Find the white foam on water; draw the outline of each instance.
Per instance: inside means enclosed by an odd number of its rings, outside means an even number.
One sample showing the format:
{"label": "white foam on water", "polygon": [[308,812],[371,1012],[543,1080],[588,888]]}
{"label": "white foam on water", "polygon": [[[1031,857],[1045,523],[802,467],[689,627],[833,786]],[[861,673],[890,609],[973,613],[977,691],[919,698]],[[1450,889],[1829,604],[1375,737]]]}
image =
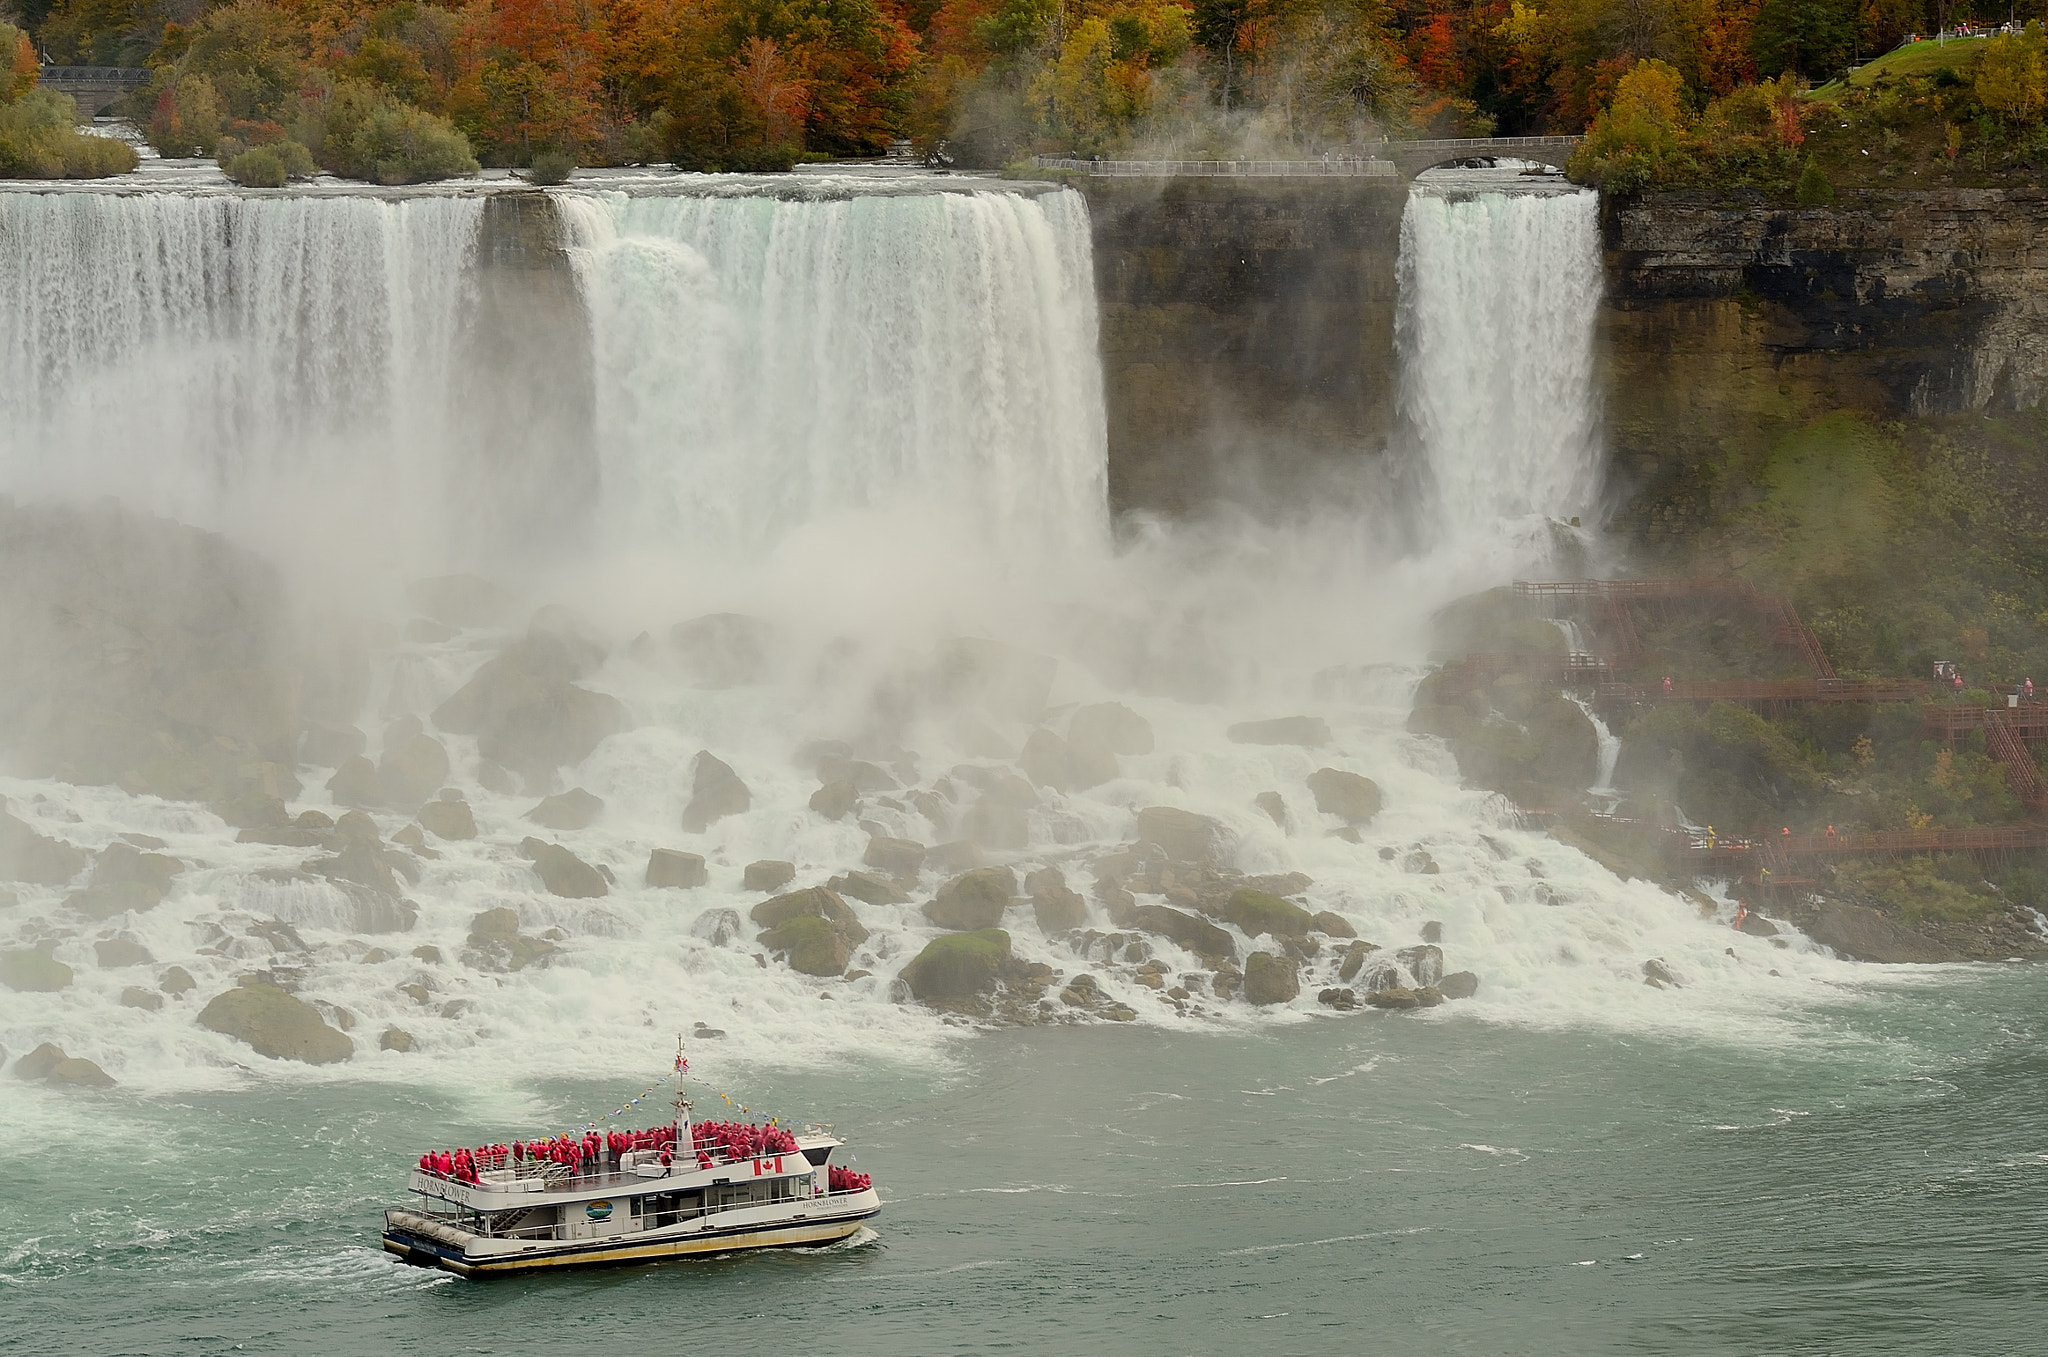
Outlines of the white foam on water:
{"label": "white foam on water", "polygon": [[[527,601],[576,606],[611,643],[609,660],[583,683],[623,699],[634,723],[556,779],[605,799],[595,826],[553,836],[616,879],[599,901],[552,898],[516,849],[537,796],[482,791],[474,739],[445,737],[482,834],[421,861],[413,928],[298,870],[311,851],[243,843],[207,810],[101,788],[0,779],[0,793],[39,830],[97,850],[125,831],[158,835],[190,867],[155,909],[92,926],[64,906],[65,887],[24,887],[0,920],[0,946],[46,944],[78,977],[52,996],[0,992],[0,1042],[16,1054],[53,1040],[137,1090],[231,1087],[252,1079],[437,1081],[505,1128],[557,1129],[564,1110],[523,1089],[542,1077],[600,1078],[637,1089],[699,1022],[729,1035],[690,1043],[693,1074],[746,1102],[749,1070],[870,1060],[940,1063],[963,1029],[894,993],[893,980],[937,931],[918,909],[943,877],[928,871],[909,905],[853,905],[870,934],[852,962],[869,976],[825,982],[757,959],[753,925],[719,947],[697,926],[711,910],[752,908],[741,870],[757,858],[791,861],[803,887],[861,863],[867,831],[808,809],[817,780],[798,752],[813,738],[848,739],[907,785],[867,797],[860,815],[882,831],[932,845],[959,837],[974,800],[955,766],[1015,767],[973,752],[987,738],[1018,748],[1032,728],[1018,713],[932,697],[933,652],[948,636],[989,637],[1054,658],[1047,722],[1060,732],[1074,703],[1122,700],[1149,721],[1157,745],[1087,792],[1042,791],[1027,817],[1029,845],[994,860],[1060,866],[1085,894],[1092,855],[1129,837],[1136,808],[1172,804],[1221,821],[1244,871],[1308,874],[1306,899],[1391,951],[1441,923],[1446,969],[1477,972],[1478,996],[1421,1014],[1335,1016],[1315,1004],[1337,961],[1327,945],[1295,1002],[1262,1011],[1201,996],[1188,1015],[1014,908],[1004,921],[1022,959],[1097,977],[1144,1022],[1195,1032],[1324,1020],[1583,1025],[1761,1045],[1836,1039],[1800,1015],[1899,979],[1834,960],[1790,934],[1781,948],[1519,824],[1499,796],[1464,787],[1442,742],[1405,731],[1433,607],[1541,564],[1596,488],[1590,369],[1576,355],[1597,270],[1587,198],[1414,204],[1404,250],[1404,392],[1437,485],[1435,546],[1405,558],[1343,505],[1287,525],[1150,525],[1113,550],[1103,508],[1104,436],[1085,210],[1072,192],[779,197],[751,190],[681,199],[563,193],[595,338],[602,504],[596,548]],[[53,374],[19,417],[80,440],[77,468],[9,440],[5,487],[90,489],[132,464],[135,502],[269,541],[240,510],[267,505],[293,530],[324,456],[432,479],[404,456],[441,436],[439,407],[398,397],[366,426],[269,408],[311,391],[332,410],[357,391],[402,392],[447,336],[471,220],[458,200],[362,200],[118,199],[72,194],[31,232],[60,282],[56,301],[33,299],[18,266],[0,262],[5,372]],[[290,968],[302,995],[352,1015],[353,1060],[320,1069],[268,1060],[194,1022],[206,998],[271,966]],[[507,636],[476,631],[387,653],[362,725],[434,710]],[[724,609],[760,617],[774,637],[762,682],[700,688],[663,639],[673,622]],[[472,918],[501,906],[563,949],[548,966],[498,973],[463,960]],[[691,835],[678,826],[700,748],[730,762],[752,790],[750,809]],[[1386,806],[1352,843],[1306,785],[1322,766],[1369,775]],[[1330,722],[1332,742],[1316,749],[1231,743],[1233,722],[1307,712]],[[711,881],[694,891],[646,889],[643,868],[656,847],[703,854]],[[199,985],[154,1013],[119,1002],[175,962]],[[120,933],[150,949],[153,965],[102,971],[91,943]],[[168,432],[162,468],[119,425],[147,418]],[[295,928],[309,950],[278,954],[251,929],[271,918]],[[346,285],[317,258],[322,241],[361,256]],[[96,414],[96,397],[141,390],[148,413]],[[1203,970],[1195,956],[1150,939],[1175,978]],[[1684,982],[1674,991],[1643,984],[1652,957]],[[306,769],[304,803],[323,806],[327,770]],[[407,1055],[377,1049],[393,1025],[416,1039]],[[910,796],[951,785],[934,821]],[[1285,799],[1284,827],[1253,805],[1267,791]],[[26,195],[0,194],[18,234]],[[159,262],[107,272],[132,250]],[[220,239],[273,262],[257,270]]]}

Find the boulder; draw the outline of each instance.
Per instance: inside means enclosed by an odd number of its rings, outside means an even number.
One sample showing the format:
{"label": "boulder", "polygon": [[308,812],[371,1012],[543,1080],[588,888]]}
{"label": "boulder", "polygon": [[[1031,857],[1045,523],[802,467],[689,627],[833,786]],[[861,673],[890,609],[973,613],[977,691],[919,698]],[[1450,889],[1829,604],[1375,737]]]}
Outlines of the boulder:
{"label": "boulder", "polygon": [[515,647],[482,665],[474,677],[431,714],[435,726],[448,733],[476,735],[482,758],[532,777],[544,777],[556,767],[581,763],[603,739],[628,728],[626,708],[616,698],[579,687],[568,680],[577,663],[563,657],[567,648],[542,644]]}
{"label": "boulder", "polygon": [[1443,976],[1443,955],[1440,948],[1431,943],[1396,950],[1394,958],[1404,967],[1419,986],[1436,986]]}
{"label": "boulder", "polygon": [[850,779],[840,779],[822,784],[809,799],[809,807],[828,820],[835,821],[842,819],[856,808],[860,794],[857,785]]}
{"label": "boulder", "polygon": [[1419,931],[1419,935],[1424,943],[1441,943],[1443,930],[1441,921],[1424,921]]}
{"label": "boulder", "polygon": [[60,991],[72,983],[74,976],[72,968],[40,951],[25,949],[0,950],[0,984],[11,990],[28,993],[48,993]]}
{"label": "boulder", "polygon": [[1303,939],[1316,928],[1315,917],[1306,910],[1270,893],[1246,887],[1234,890],[1218,911],[1219,916],[1251,937],[1267,934],[1284,939]]}
{"label": "boulder", "polygon": [[1298,970],[1294,961],[1263,952],[1254,952],[1246,959],[1242,984],[1242,993],[1247,1002],[1261,1007],[1290,1002],[1300,994]]}
{"label": "boulder", "polygon": [[1201,863],[1218,861],[1228,850],[1230,837],[1221,823],[1209,817],[1172,807],[1154,806],[1137,811],[1138,840],[1158,847],[1173,862]]}
{"label": "boulder", "polygon": [[866,865],[901,881],[914,881],[928,853],[924,846],[913,841],[872,834],[862,862]]}
{"label": "boulder", "polygon": [[671,627],[668,640],[680,659],[688,681],[698,688],[720,689],[761,683],[767,677],[774,630],[762,619],[739,614],[726,613],[703,616]]}
{"label": "boulder", "polygon": [[424,803],[419,809],[417,817],[421,826],[438,838],[450,841],[473,840],[478,836],[478,831],[471,808],[464,799],[447,797],[445,791],[441,797]]}
{"label": "boulder", "polygon": [[1382,793],[1375,782],[1359,774],[1325,767],[1317,770],[1308,777],[1307,785],[1314,797],[1319,812],[1336,815],[1352,824],[1363,824],[1376,817],[1382,806]]}
{"label": "boulder", "polygon": [[134,939],[122,937],[97,941],[94,945],[96,961],[101,968],[112,969],[151,964],[154,960],[148,949]]}
{"label": "boulder", "polygon": [[1314,914],[1312,922],[1315,929],[1332,938],[1354,939],[1358,936],[1355,927],[1342,916],[1330,911],[1322,911]]}
{"label": "boulder", "polygon": [[1067,886],[1063,875],[1057,867],[1047,867],[1028,873],[1024,887],[1031,898],[1034,918],[1041,932],[1046,936],[1081,927],[1085,924],[1087,915],[1085,898]]}
{"label": "boulder", "polygon": [[1083,746],[1116,754],[1141,755],[1153,752],[1155,745],[1153,730],[1147,720],[1121,703],[1102,703],[1083,706],[1075,710],[1069,722],[1067,739],[1070,746]]}
{"label": "boulder", "polygon": [[301,734],[299,749],[299,761],[321,767],[337,768],[346,761],[367,752],[368,736],[356,726],[336,723],[309,722]]}
{"label": "boulder", "polygon": [[694,922],[691,929],[692,936],[707,940],[711,945],[719,947],[727,946],[742,935],[743,923],[737,911],[729,908],[718,908],[704,911]]}
{"label": "boulder", "polygon": [[717,820],[747,811],[751,803],[750,791],[731,767],[706,751],[699,751],[693,762],[693,796],[683,812],[681,824],[685,832],[702,833]]}
{"label": "boulder", "polygon": [[1286,805],[1281,795],[1274,791],[1264,791],[1254,797],[1254,805],[1271,819],[1278,828],[1286,829]]}
{"label": "boulder", "polygon": [[1235,943],[1225,931],[1191,914],[1165,906],[1139,906],[1129,913],[1129,926],[1166,938],[1199,957],[1212,966],[1221,961],[1234,961],[1236,954]]}
{"label": "boulder", "polygon": [[1365,996],[1365,1002],[1373,1007],[1390,1010],[1407,1010],[1421,1007],[1422,1003],[1416,992],[1404,987],[1392,986],[1386,988],[1370,991]]}
{"label": "boulder", "polygon": [[[467,941],[470,949],[462,959],[476,968],[516,972],[531,966],[546,966],[561,949],[551,940],[526,936],[519,932],[517,911],[506,907],[498,907],[479,912],[473,919]],[[421,988],[426,988],[430,982],[423,982]]]}
{"label": "boulder", "polygon": [[117,1082],[92,1060],[76,1057],[68,1057],[54,1064],[46,1078],[46,1082],[55,1085],[80,1088],[101,1089],[114,1087]]}
{"label": "boulder", "polygon": [[560,897],[578,899],[604,897],[608,892],[607,882],[600,871],[558,844],[543,844],[533,858],[535,868],[547,892]]}
{"label": "boulder", "polygon": [[165,997],[159,992],[139,986],[128,986],[123,988],[119,1002],[124,1007],[154,1012],[162,1009]]}
{"label": "boulder", "polygon": [[1026,776],[1037,786],[1063,791],[1068,787],[1066,743],[1052,731],[1040,727],[1033,730],[1027,737],[1018,758],[1018,764]]}
{"label": "boulder", "polygon": [[961,839],[936,844],[926,852],[924,867],[942,874],[956,874],[985,865],[985,860],[979,846],[970,840]]}
{"label": "boulder", "polygon": [[824,887],[812,887],[771,898],[756,905],[749,912],[749,917],[758,927],[773,930],[793,918],[812,917],[824,919],[845,932],[855,944],[866,939],[867,934],[854,911],[836,892]]}
{"label": "boulder", "polygon": [[45,1080],[56,1066],[68,1058],[65,1052],[54,1044],[45,1042],[18,1060],[13,1071],[14,1077],[29,1081]]}
{"label": "boulder", "polygon": [[653,849],[645,873],[645,884],[651,888],[692,889],[708,884],[708,873],[704,857],[700,855],[667,849]]}
{"label": "boulder", "polygon": [[954,877],[939,888],[933,900],[924,906],[923,913],[930,922],[941,928],[966,932],[992,929],[999,925],[1010,902],[1017,892],[1016,876],[1010,868],[997,866],[977,868]]}
{"label": "boulder", "polygon": [[212,998],[197,1018],[201,1026],[243,1042],[264,1056],[318,1065],[347,1061],[353,1053],[353,1045],[346,1036],[328,1025],[313,1007],[271,984],[255,984],[226,991]]}
{"label": "boulder", "polygon": [[350,882],[367,888],[380,895],[396,898],[400,893],[396,869],[402,862],[408,872],[416,876],[417,868],[403,859],[405,855],[385,850],[372,831],[372,838],[343,837],[339,852],[330,857],[308,860],[300,865],[302,870],[338,882]]}
{"label": "boulder", "polygon": [[846,935],[829,920],[811,915],[799,915],[788,919],[778,926],[760,934],[757,941],[772,954],[783,958],[790,968],[804,974],[822,977],[838,976],[845,972],[851,960],[852,944]]}
{"label": "boulder", "polygon": [[1350,1011],[1357,1008],[1359,1001],[1354,990],[1347,988],[1325,988],[1318,992],[1318,1002],[1339,1011]]}
{"label": "boulder", "polygon": [[1229,741],[1243,744],[1317,747],[1330,743],[1331,733],[1326,721],[1318,717],[1295,716],[1234,724],[1228,728],[1226,734]]}
{"label": "boulder", "polygon": [[549,796],[525,813],[524,819],[550,829],[563,832],[582,830],[594,823],[604,810],[604,801],[580,786],[565,792]]}
{"label": "boulder", "polygon": [[379,1050],[403,1053],[413,1051],[415,1040],[411,1034],[402,1028],[392,1026],[386,1028],[379,1038]]}
{"label": "boulder", "polygon": [[89,859],[86,852],[60,840],[44,836],[5,810],[0,808],[0,879],[47,885],[61,885],[75,877],[85,866]]}
{"label": "boulder", "polygon": [[176,998],[197,988],[195,979],[181,966],[173,964],[167,968],[159,982],[159,990]]}
{"label": "boulder", "polygon": [[857,792],[864,794],[899,790],[900,783],[889,771],[872,762],[855,759],[841,747],[819,754],[816,764],[819,780],[824,783],[843,781],[852,783]]}
{"label": "boulder", "polygon": [[477,773],[478,785],[487,791],[502,795],[514,795],[520,791],[520,783],[511,772],[494,761],[485,758],[479,762]]}
{"label": "boulder", "polygon": [[760,860],[747,864],[743,871],[742,889],[751,891],[774,892],[789,884],[796,874],[796,867],[790,862],[775,860]]}
{"label": "boulder", "polygon": [[357,755],[346,759],[325,784],[326,789],[336,804],[353,807],[381,805],[383,797],[382,784],[375,765],[365,756]]}
{"label": "boulder", "polygon": [[93,919],[104,920],[127,911],[145,912],[161,901],[184,866],[179,860],[161,854],[144,852],[133,845],[116,840],[98,855],[86,888],[67,897],[66,904]]}
{"label": "boulder", "polygon": [[1436,984],[1436,988],[1444,998],[1453,1000],[1470,998],[1477,994],[1480,979],[1473,972],[1463,971],[1444,975]]}
{"label": "boulder", "polygon": [[992,928],[969,932],[954,933],[932,940],[900,973],[913,996],[920,1001],[969,999],[993,993],[1012,961],[1010,936],[1003,929]]}
{"label": "boulder", "polygon": [[1675,988],[1682,987],[1682,983],[1668,965],[1660,959],[1652,958],[1644,962],[1641,969],[1647,986],[1660,989],[1668,987]]}
{"label": "boulder", "polygon": [[1751,936],[1767,938],[1778,936],[1780,929],[1773,923],[1753,911],[1745,914],[1741,922],[1736,926],[1737,930]]}
{"label": "boulder", "polygon": [[911,897],[888,880],[868,872],[852,870],[832,878],[827,883],[827,888],[841,895],[876,905],[907,903]]}
{"label": "boulder", "polygon": [[445,748],[430,735],[421,732],[406,735],[394,743],[388,741],[377,769],[379,790],[385,804],[400,807],[416,807],[431,798],[448,780],[450,764]]}

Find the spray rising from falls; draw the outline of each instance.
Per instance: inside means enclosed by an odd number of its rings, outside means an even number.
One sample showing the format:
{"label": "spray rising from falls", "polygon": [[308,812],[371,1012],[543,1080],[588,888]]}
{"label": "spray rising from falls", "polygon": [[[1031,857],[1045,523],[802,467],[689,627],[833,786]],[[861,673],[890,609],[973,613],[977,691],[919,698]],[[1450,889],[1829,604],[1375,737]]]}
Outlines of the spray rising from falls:
{"label": "spray rising from falls", "polygon": [[1478,552],[1501,538],[1503,525],[1526,524],[1540,515],[1559,520],[1590,515],[1599,486],[1600,450],[1592,339],[1602,283],[1596,193],[1448,194],[1421,190],[1411,196],[1402,223],[1397,334],[1403,360],[1399,403],[1428,473],[1433,544]]}
{"label": "spray rising from falls", "polygon": [[[1166,1025],[1304,1019],[1319,988],[1434,972],[1426,950],[1390,959],[1441,925],[1443,968],[1482,978],[1464,1011],[1529,1022],[1711,1027],[1765,1037],[1785,1006],[1778,976],[1833,975],[1827,958],[1705,926],[1688,906],[1524,828],[1496,796],[1464,787],[1443,746],[1406,730],[1420,670],[1404,638],[1453,585],[1434,569],[1354,552],[1355,524],[1294,525],[1282,533],[1160,530],[1113,555],[1104,541],[1105,454],[1085,217],[1077,194],[971,193],[560,195],[588,311],[597,491],[590,545],[523,593],[434,589],[376,649],[374,682],[325,686],[351,705],[320,713],[289,798],[321,818],[239,834],[191,799],[124,792],[120,765],[98,784],[0,780],[11,807],[36,832],[102,854],[148,844],[185,866],[150,908],[39,881],[0,912],[5,949],[39,949],[75,977],[56,997],[0,991],[0,1040],[12,1052],[47,1040],[102,1063],[128,1084],[235,1081],[251,1057],[194,1020],[207,998],[258,969],[353,1022],[351,1075],[472,1082],[479,1090],[562,1070],[623,1075],[699,1021],[731,1033],[713,1049],[754,1060],[929,1054],[951,1029],[905,999],[922,949],[992,909],[1013,946],[1019,1017],[1129,1012]],[[351,391],[405,392],[454,332],[469,227],[459,201],[116,200],[63,209],[83,223],[127,223],[149,250],[185,242],[217,277],[275,280],[174,289],[175,271],[117,271],[114,227],[43,223],[71,299],[59,308],[9,272],[9,373],[56,364],[35,401],[11,396],[34,428],[71,428],[100,480],[70,485],[59,461],[9,432],[6,490],[113,488],[150,468],[78,392],[137,391],[175,434],[166,481],[142,478],[131,502],[233,529],[245,499],[289,530],[325,509],[296,493],[308,459],[346,483],[434,467],[446,405],[400,398],[363,424],[322,373],[364,373]],[[1556,274],[1438,247],[1469,203],[1419,207],[1404,267],[1406,387],[1441,491],[1461,468],[1478,489],[1443,496],[1444,541],[1590,496],[1590,368],[1561,361],[1540,382],[1514,352],[1584,340],[1587,293],[1553,296]],[[839,882],[846,914],[798,953],[755,913],[765,884]],[[1583,203],[1553,199],[1489,247],[1530,255],[1583,250]],[[1244,880],[1295,895],[1326,940],[1311,948],[1226,907]],[[1479,359],[1455,334],[1456,297],[1476,294],[1470,271],[1511,297],[1486,296],[1498,324],[1532,329]],[[1125,853],[1135,811],[1179,810],[1177,852],[1213,861],[1194,871]],[[1252,952],[1301,966],[1302,998],[1256,1009],[1232,994]],[[1018,872],[956,913],[925,908],[947,878],[979,861]],[[366,803],[378,835],[371,866],[318,855],[346,845],[321,822]],[[589,868],[567,895],[546,885],[527,837],[545,832]],[[1644,957],[1701,982],[1671,993],[1646,990]],[[323,241],[355,242],[347,281],[317,261]],[[462,795],[477,834],[456,811],[421,809],[443,784]],[[406,532],[452,531],[459,506],[423,513]],[[204,349],[226,365],[217,380],[181,350]],[[192,721],[216,719],[203,702],[168,702]],[[1430,380],[1457,390],[1438,419]]]}

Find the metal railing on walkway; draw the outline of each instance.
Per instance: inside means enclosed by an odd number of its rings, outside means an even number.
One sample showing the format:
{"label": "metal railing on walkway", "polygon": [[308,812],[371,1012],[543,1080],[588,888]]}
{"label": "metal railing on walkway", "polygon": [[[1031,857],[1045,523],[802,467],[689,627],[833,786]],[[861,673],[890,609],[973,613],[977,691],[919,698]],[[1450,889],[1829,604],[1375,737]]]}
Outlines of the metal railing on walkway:
{"label": "metal railing on walkway", "polygon": [[1398,168],[1390,161],[1352,157],[1305,160],[1110,160],[1033,156],[1033,163],[1036,168],[1070,171],[1097,177],[1232,177],[1265,178],[1324,177],[1400,178]]}

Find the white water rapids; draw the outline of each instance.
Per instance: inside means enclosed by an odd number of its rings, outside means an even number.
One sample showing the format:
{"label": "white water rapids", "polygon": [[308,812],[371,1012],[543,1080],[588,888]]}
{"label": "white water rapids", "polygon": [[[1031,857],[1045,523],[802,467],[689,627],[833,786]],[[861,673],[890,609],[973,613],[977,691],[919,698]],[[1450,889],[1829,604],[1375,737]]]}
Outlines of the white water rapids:
{"label": "white water rapids", "polygon": [[[890,983],[935,930],[918,911],[942,877],[928,871],[911,905],[862,905],[861,979],[820,981],[756,959],[753,932],[716,946],[700,926],[712,910],[757,904],[740,871],[758,858],[794,862],[798,887],[859,865],[870,827],[931,845],[960,837],[975,808],[966,767],[1005,770],[1036,724],[1019,711],[967,711],[906,698],[947,636],[991,637],[1057,660],[1043,722],[1060,733],[1075,703],[1123,701],[1151,722],[1156,752],[1123,756],[1119,777],[1081,793],[1041,789],[1026,814],[1029,846],[988,854],[1020,868],[1057,863],[1085,895],[1091,854],[1129,838],[1133,809],[1165,803],[1216,817],[1236,836],[1242,870],[1309,874],[1308,908],[1336,911],[1389,950],[1441,922],[1447,969],[1477,972],[1480,994],[1418,1020],[1621,1025],[1773,1041],[1798,996],[1832,994],[1852,970],[1799,944],[1777,950],[1515,823],[1499,797],[1464,788],[1442,743],[1404,730],[1431,608],[1540,564],[1556,518],[1590,512],[1599,467],[1590,342],[1599,268],[1587,196],[1415,198],[1403,236],[1402,391],[1433,476],[1434,547],[1400,558],[1340,505],[1286,527],[1154,527],[1113,549],[1103,499],[1105,446],[1085,205],[1071,191],[1029,196],[988,183],[971,192],[562,196],[591,325],[601,495],[591,551],[530,585],[530,603],[569,603],[611,644],[589,685],[624,699],[634,724],[556,779],[604,798],[601,820],[560,840],[617,879],[599,901],[548,896],[516,849],[537,796],[484,791],[474,739],[443,737],[482,834],[422,862],[414,929],[378,935],[332,886],[289,877],[305,851],[242,843],[206,809],[99,787],[0,779],[15,812],[44,832],[96,850],[126,831],[156,835],[191,866],[161,906],[95,926],[66,911],[63,888],[25,887],[0,912],[0,946],[48,945],[78,976],[56,995],[0,993],[0,1042],[15,1055],[50,1039],[135,1086],[176,1087],[266,1077],[438,1077],[495,1090],[551,1069],[625,1076],[649,1068],[696,1021],[731,1033],[692,1060],[818,1061],[854,1050],[929,1058],[950,1030]],[[283,553],[361,521],[402,560],[422,561],[462,529],[462,505],[441,494],[463,422],[445,375],[464,311],[475,200],[0,194],[0,488],[21,498],[104,492]],[[197,1003],[275,960],[301,969],[301,993],[351,1013],[356,1058],[327,1071],[263,1061],[194,1023]],[[1184,1026],[1311,1020],[1336,958],[1327,947],[1294,1003],[1266,1011],[1209,1000],[1182,1016],[1121,966],[1085,959],[1018,908],[1005,921],[1023,958],[1093,974],[1148,1022]],[[363,729],[432,710],[524,621],[386,647]],[[698,687],[657,640],[676,622],[720,610],[761,617],[775,639],[761,682]],[[903,786],[871,792],[857,817],[829,822],[806,805],[818,781],[798,753],[812,739],[846,740]],[[550,967],[495,975],[459,962],[472,916],[502,905],[564,948]],[[748,782],[752,807],[693,835],[678,827],[696,750],[712,749]],[[1325,765],[1373,777],[1387,805],[1354,844],[1316,807],[1306,779]],[[1231,723],[1299,713],[1326,717],[1333,742],[1316,749],[1231,743]],[[657,846],[704,854],[711,884],[685,893],[640,884]],[[120,1001],[176,962],[199,989],[152,1012]],[[248,928],[269,917],[295,925],[309,951],[280,960]],[[119,933],[145,945],[152,964],[101,969],[92,944]],[[1640,966],[1654,955],[1689,981],[1676,992],[1646,989]],[[326,769],[306,769],[303,805],[326,806]],[[1152,940],[1175,975],[1199,970],[1195,957]],[[413,1033],[411,1054],[377,1049],[387,1025]],[[1284,798],[1284,824],[1253,805],[1264,791]]]}

